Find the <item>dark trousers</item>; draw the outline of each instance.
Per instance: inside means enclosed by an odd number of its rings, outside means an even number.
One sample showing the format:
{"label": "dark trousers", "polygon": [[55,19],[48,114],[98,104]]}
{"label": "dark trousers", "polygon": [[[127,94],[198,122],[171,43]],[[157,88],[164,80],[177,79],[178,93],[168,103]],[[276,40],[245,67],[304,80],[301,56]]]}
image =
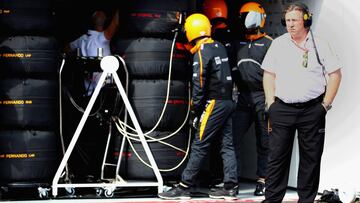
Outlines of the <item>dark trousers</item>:
{"label": "dark trousers", "polygon": [[232,100],[211,100],[208,104],[202,116],[202,119],[191,146],[191,151],[188,163],[182,174],[182,178],[181,182],[185,183],[186,185],[193,186],[197,175],[207,154],[212,141],[215,136],[221,136],[221,147],[220,152],[222,157],[224,168],[223,166],[224,176],[224,183],[237,183],[237,176],[236,159],[233,144],[232,123],[231,116],[234,109],[234,104]]}
{"label": "dark trousers", "polygon": [[267,163],[269,151],[268,144],[269,146],[269,136],[267,132],[267,128],[266,123],[264,116],[265,102],[265,95],[263,91],[255,91],[251,92],[241,92],[238,98],[237,109],[233,119],[234,144],[237,161],[238,171],[238,175],[240,176],[241,163],[240,156],[240,148],[243,141],[243,137],[250,127],[253,122],[255,126],[256,145],[257,159],[257,167],[256,174],[258,177],[265,178],[267,169]]}
{"label": "dark trousers", "polygon": [[304,106],[292,106],[276,100],[270,107],[269,112],[269,117],[272,129],[269,135],[269,148],[270,150],[268,164],[268,173],[266,183],[265,203],[280,203],[285,195],[288,182],[289,171],[295,131],[297,130],[298,134],[299,150],[300,160],[299,164],[297,186],[299,198],[299,202],[304,203],[313,203],[317,193],[319,183],[321,158],[324,146],[325,126],[325,119],[326,111],[320,102]]}
{"label": "dark trousers", "polygon": [[267,169],[268,151],[268,143],[269,135],[268,137],[266,122],[264,116],[264,94],[265,93],[261,92],[257,95],[243,94],[245,93],[240,94],[237,106],[236,114],[233,118],[234,132],[234,142],[237,158],[238,169],[239,171],[241,162],[240,157],[240,150],[241,138],[249,129],[252,123],[256,124],[255,125],[256,142],[257,158],[257,169],[256,173],[258,177],[266,178]]}

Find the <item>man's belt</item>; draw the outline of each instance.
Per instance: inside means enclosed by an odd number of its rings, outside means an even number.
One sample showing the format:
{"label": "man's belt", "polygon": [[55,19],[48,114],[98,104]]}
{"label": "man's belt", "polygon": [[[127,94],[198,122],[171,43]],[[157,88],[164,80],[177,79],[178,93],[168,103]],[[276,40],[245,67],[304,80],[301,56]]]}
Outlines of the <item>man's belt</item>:
{"label": "man's belt", "polygon": [[311,106],[315,104],[321,103],[323,99],[324,95],[325,94],[323,94],[318,97],[314,99],[312,99],[306,102],[296,103],[287,103],[283,101],[277,97],[275,97],[275,101],[276,101],[282,104],[293,107],[300,108]]}

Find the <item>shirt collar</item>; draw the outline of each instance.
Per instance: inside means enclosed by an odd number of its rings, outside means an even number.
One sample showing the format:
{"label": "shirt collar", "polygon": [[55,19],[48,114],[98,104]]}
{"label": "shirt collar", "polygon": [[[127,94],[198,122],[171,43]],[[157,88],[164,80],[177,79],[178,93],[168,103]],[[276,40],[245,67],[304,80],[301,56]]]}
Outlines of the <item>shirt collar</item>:
{"label": "shirt collar", "polygon": [[201,39],[197,41],[196,45],[189,51],[193,54],[200,49],[201,45],[204,44],[209,43],[213,43],[214,41],[214,40],[208,37]]}
{"label": "shirt collar", "polygon": [[255,34],[246,34],[245,36],[247,40],[254,41],[265,36],[267,34],[265,33],[259,33]]}
{"label": "shirt collar", "polygon": [[294,45],[303,50],[306,50],[307,52],[308,48],[307,49],[306,45],[310,40],[312,40],[311,37],[310,31],[309,31],[306,36],[304,40],[301,44],[299,44],[292,39],[290,34],[288,33],[286,33],[287,38],[291,41]]}
{"label": "shirt collar", "polygon": [[101,32],[99,32],[95,30],[88,30],[87,34],[92,35],[97,35]]}

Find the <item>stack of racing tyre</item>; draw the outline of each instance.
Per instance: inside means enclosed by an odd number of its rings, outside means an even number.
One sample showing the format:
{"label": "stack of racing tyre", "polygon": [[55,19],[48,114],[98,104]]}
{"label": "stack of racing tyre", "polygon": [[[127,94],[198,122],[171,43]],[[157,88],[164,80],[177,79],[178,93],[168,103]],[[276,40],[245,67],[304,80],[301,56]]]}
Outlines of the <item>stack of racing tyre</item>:
{"label": "stack of racing tyre", "polygon": [[[129,1],[120,11],[120,26],[118,35],[114,41],[115,53],[124,58],[130,76],[128,97],[153,155],[163,178],[167,181],[178,179],[185,163],[189,141],[189,130],[187,121],[190,101],[189,83],[191,76],[191,68],[188,51],[184,47],[184,34],[179,29],[192,5],[191,1],[181,0],[161,0],[151,1],[141,0],[139,1]],[[118,152],[121,145],[121,139],[125,136],[126,144],[123,151],[120,155],[121,159],[121,166],[120,175],[126,179],[147,180],[155,178],[146,154],[135,131],[130,128],[134,128],[131,119],[127,119],[129,127],[125,133],[119,134],[115,147],[115,152]]]}
{"label": "stack of racing tyre", "polygon": [[31,190],[42,197],[46,196],[59,162],[60,148],[58,119],[59,115],[58,106],[58,71],[60,63],[57,41],[53,36],[55,21],[55,15],[53,1],[49,0],[34,0],[30,1],[16,0],[0,0],[0,122],[0,178],[1,194],[8,194],[7,192],[22,190]]}

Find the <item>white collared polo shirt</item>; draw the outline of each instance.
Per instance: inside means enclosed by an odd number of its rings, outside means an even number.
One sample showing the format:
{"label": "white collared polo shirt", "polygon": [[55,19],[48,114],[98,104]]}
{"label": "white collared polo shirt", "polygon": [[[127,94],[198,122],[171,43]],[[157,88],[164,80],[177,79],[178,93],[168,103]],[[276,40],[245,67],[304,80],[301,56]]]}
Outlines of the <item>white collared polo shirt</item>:
{"label": "white collared polo shirt", "polygon": [[275,73],[275,96],[287,103],[298,103],[305,102],[318,97],[325,92],[326,82],[326,75],[335,71],[341,68],[337,55],[333,51],[327,42],[315,36],[314,38],[321,62],[324,66],[324,68],[320,65],[317,58],[313,41],[309,33],[302,46],[308,50],[308,61],[307,67],[303,67],[303,60],[304,50],[300,48],[293,42],[289,33],[285,33],[273,41],[263,61],[261,68],[271,73]]}

